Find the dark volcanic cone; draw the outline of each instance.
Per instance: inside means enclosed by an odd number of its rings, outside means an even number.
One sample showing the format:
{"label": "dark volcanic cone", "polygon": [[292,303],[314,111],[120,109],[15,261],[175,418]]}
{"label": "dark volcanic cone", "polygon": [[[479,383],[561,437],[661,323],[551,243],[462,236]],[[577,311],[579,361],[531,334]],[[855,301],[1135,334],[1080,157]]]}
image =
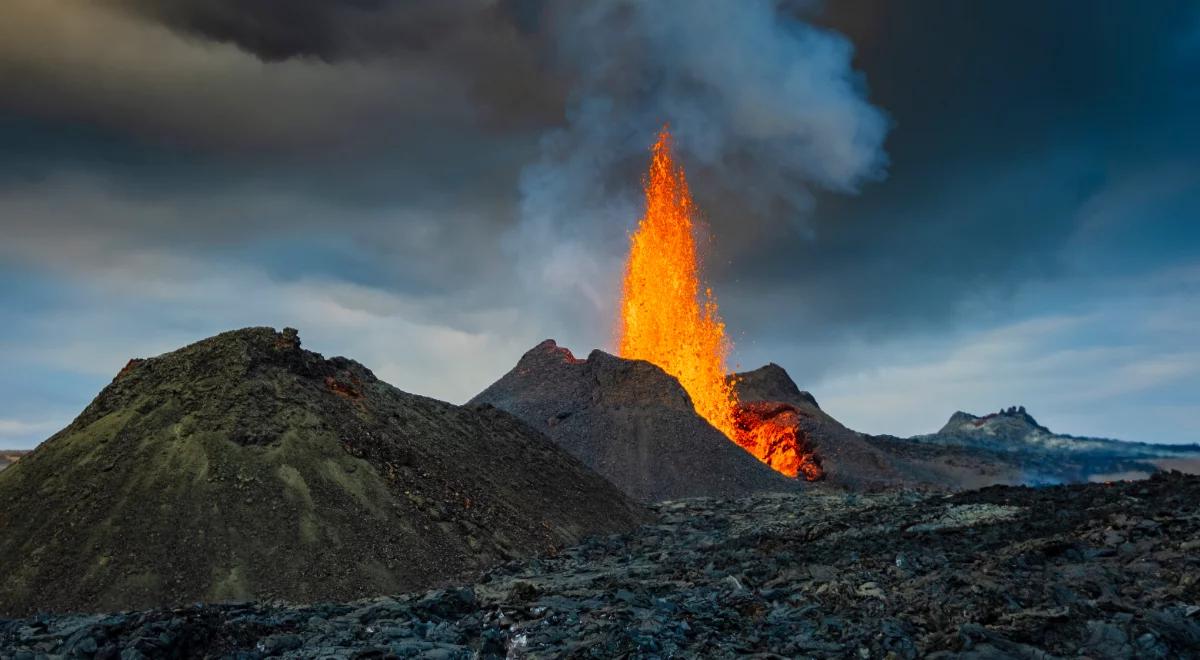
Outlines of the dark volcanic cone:
{"label": "dark volcanic cone", "polygon": [[344,600],[435,585],[505,559],[550,550],[592,535],[627,531],[644,519],[642,511],[613,486],[517,418],[497,409],[462,407],[398,391],[355,362],[301,350],[295,332],[256,328],[222,334],[157,358],[133,362],[66,428],[0,475],[0,615],[26,614],[38,610],[109,610],[229,599]]}
{"label": "dark volcanic cone", "polygon": [[759,491],[796,489],[796,481],[778,474],[733,443],[696,413],[688,396],[677,380],[647,361],[621,359],[597,350],[581,361],[549,339],[527,352],[510,372],[474,398],[470,403],[488,403],[514,414],[545,434],[632,496],[646,502],[697,496],[734,496]]}

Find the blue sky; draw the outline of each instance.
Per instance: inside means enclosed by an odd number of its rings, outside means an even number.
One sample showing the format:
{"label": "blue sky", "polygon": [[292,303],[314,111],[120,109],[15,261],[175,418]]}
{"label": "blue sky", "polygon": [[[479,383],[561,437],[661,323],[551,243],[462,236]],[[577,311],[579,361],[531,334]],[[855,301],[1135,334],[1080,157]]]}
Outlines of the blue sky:
{"label": "blue sky", "polygon": [[217,332],[246,325],[296,326],[311,349],[354,357],[402,389],[460,402],[483,389],[540,340],[550,336],[579,353],[610,345],[619,271],[648,148],[661,122],[670,121],[706,225],[706,267],[743,368],[778,362],[832,414],[859,431],[905,435],[934,431],[956,410],[982,413],[1020,403],[1051,429],[1069,433],[1171,443],[1200,441],[1200,222],[1200,75],[1200,12],[1188,2],[1109,2],[1083,13],[1074,2],[708,1],[702,12],[689,3],[496,1],[286,3],[11,0],[0,13],[0,430],[0,446],[29,448],[69,422],[131,357],[155,355]]}

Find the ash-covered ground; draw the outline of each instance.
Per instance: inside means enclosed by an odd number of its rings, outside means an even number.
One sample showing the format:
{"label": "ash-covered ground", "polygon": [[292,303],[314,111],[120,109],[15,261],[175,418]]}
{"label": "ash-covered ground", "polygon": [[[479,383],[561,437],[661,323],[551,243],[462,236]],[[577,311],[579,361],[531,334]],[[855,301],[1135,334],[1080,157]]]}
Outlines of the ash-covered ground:
{"label": "ash-covered ground", "polygon": [[471,586],[346,603],[308,606],[231,604],[106,615],[31,618],[0,623],[3,658],[68,657],[124,658],[201,657],[385,658],[390,657],[667,657],[1052,658],[1200,658],[1200,478],[1171,472],[1138,482],[1031,488],[1001,486],[949,496],[907,491],[854,495],[824,491],[665,502],[655,506],[656,520],[630,534],[593,539],[552,556],[500,565]]}

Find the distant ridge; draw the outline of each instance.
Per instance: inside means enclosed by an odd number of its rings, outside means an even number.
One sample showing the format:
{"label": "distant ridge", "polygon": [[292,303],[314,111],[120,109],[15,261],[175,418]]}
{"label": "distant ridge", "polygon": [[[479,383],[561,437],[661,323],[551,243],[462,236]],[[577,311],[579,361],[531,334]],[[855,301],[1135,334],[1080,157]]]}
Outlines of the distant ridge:
{"label": "distant ridge", "polygon": [[1167,468],[1194,472],[1200,468],[1200,445],[1167,445],[1068,435],[1054,432],[1042,425],[1022,406],[1012,406],[979,417],[962,411],[955,412],[939,432],[911,437],[908,441],[922,445],[967,450],[985,454],[990,453],[1019,467],[1027,483],[1058,483],[1143,477]]}
{"label": "distant ridge", "polygon": [[962,411],[955,412],[937,433],[915,436],[912,440],[942,444],[985,445],[993,449],[1017,451],[1032,448],[1078,451],[1107,450],[1130,456],[1157,457],[1200,452],[1200,444],[1182,445],[1167,445],[1055,433],[1035,420],[1023,406],[1014,406],[979,417]]}
{"label": "distant ridge", "polygon": [[948,421],[938,433],[951,433],[966,429],[970,426],[977,428],[996,423],[1003,423],[1020,428],[1043,432],[1049,434],[1049,429],[1041,425],[1026,411],[1024,406],[1013,406],[1007,409],[1002,409],[996,413],[991,413],[980,417],[961,411],[955,412]]}

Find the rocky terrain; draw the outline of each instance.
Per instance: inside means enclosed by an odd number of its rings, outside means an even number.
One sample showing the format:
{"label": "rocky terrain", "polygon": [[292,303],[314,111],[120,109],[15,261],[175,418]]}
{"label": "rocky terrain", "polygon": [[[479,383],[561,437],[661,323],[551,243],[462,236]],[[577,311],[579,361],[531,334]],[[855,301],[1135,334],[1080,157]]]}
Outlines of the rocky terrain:
{"label": "rocky terrain", "polygon": [[302,349],[296,331],[254,328],[225,333],[159,357],[132,361],[68,427],[0,474],[0,615],[21,615],[39,611],[102,611],[234,599],[343,600],[439,585],[513,558],[554,551],[591,535],[627,531],[642,521],[646,513],[608,482],[514,416],[491,407],[462,407],[398,391],[352,360],[324,357]]}
{"label": "rocky terrain", "polygon": [[[549,340],[529,351],[514,369],[464,407],[398,391],[355,362],[302,350],[296,331],[253,328],[220,335],[157,358],[132,361],[69,426],[0,474],[0,618],[0,654],[0,658],[190,658],[577,657],[1200,658],[1200,478],[1162,469],[1200,460],[1199,447],[1173,448],[1053,434],[1018,407],[982,417],[957,412],[939,433],[908,439],[860,434],[839,423],[775,364],[732,377],[744,409],[790,426],[823,477],[815,483],[782,477],[698,417],[680,384],[654,365],[594,351],[583,361]],[[997,483],[1051,484],[1103,479],[1113,483],[970,489]]]}
{"label": "rocky terrain", "polygon": [[585,657],[1054,658],[1200,658],[1200,477],[1171,473],[1143,481],[1039,488],[995,487],[949,496],[904,490],[871,494],[846,494],[819,487],[801,493],[663,502],[654,507],[656,520],[629,534],[596,538],[536,559],[506,563],[467,586],[344,603],[298,607],[250,602],[88,616],[40,617],[0,622],[0,656],[31,659],[36,654],[105,658],[200,657],[382,658],[387,657]]}
{"label": "rocky terrain", "polygon": [[[768,470],[695,413],[686,393],[677,381],[649,363],[619,358],[597,350],[581,360],[549,339],[527,352],[512,370],[473,399],[471,404],[490,404],[514,414],[543,433],[636,499],[649,502],[693,496],[736,496],[756,492],[784,492],[805,486],[802,480],[784,478]],[[1200,447],[1176,448],[1051,434],[1018,408],[981,418],[958,412],[939,433],[907,439],[863,434],[846,427],[820,407],[813,395],[800,389],[781,366],[769,364],[756,370],[730,375],[744,414],[755,420],[769,416],[772,425],[787,425],[822,484],[860,492],[894,488],[961,490],[1000,484],[1080,483],[1092,479],[1143,478],[1160,469],[1200,470]]]}
{"label": "rocky terrain", "polygon": [[735,496],[764,491],[787,491],[800,487],[800,482],[781,476],[735,444],[696,413],[687,394],[678,381],[647,361],[622,359],[594,349],[584,361],[549,339],[528,351],[511,371],[471,400],[468,405],[488,404],[512,413],[540,431],[636,499],[648,502],[695,496]]}

